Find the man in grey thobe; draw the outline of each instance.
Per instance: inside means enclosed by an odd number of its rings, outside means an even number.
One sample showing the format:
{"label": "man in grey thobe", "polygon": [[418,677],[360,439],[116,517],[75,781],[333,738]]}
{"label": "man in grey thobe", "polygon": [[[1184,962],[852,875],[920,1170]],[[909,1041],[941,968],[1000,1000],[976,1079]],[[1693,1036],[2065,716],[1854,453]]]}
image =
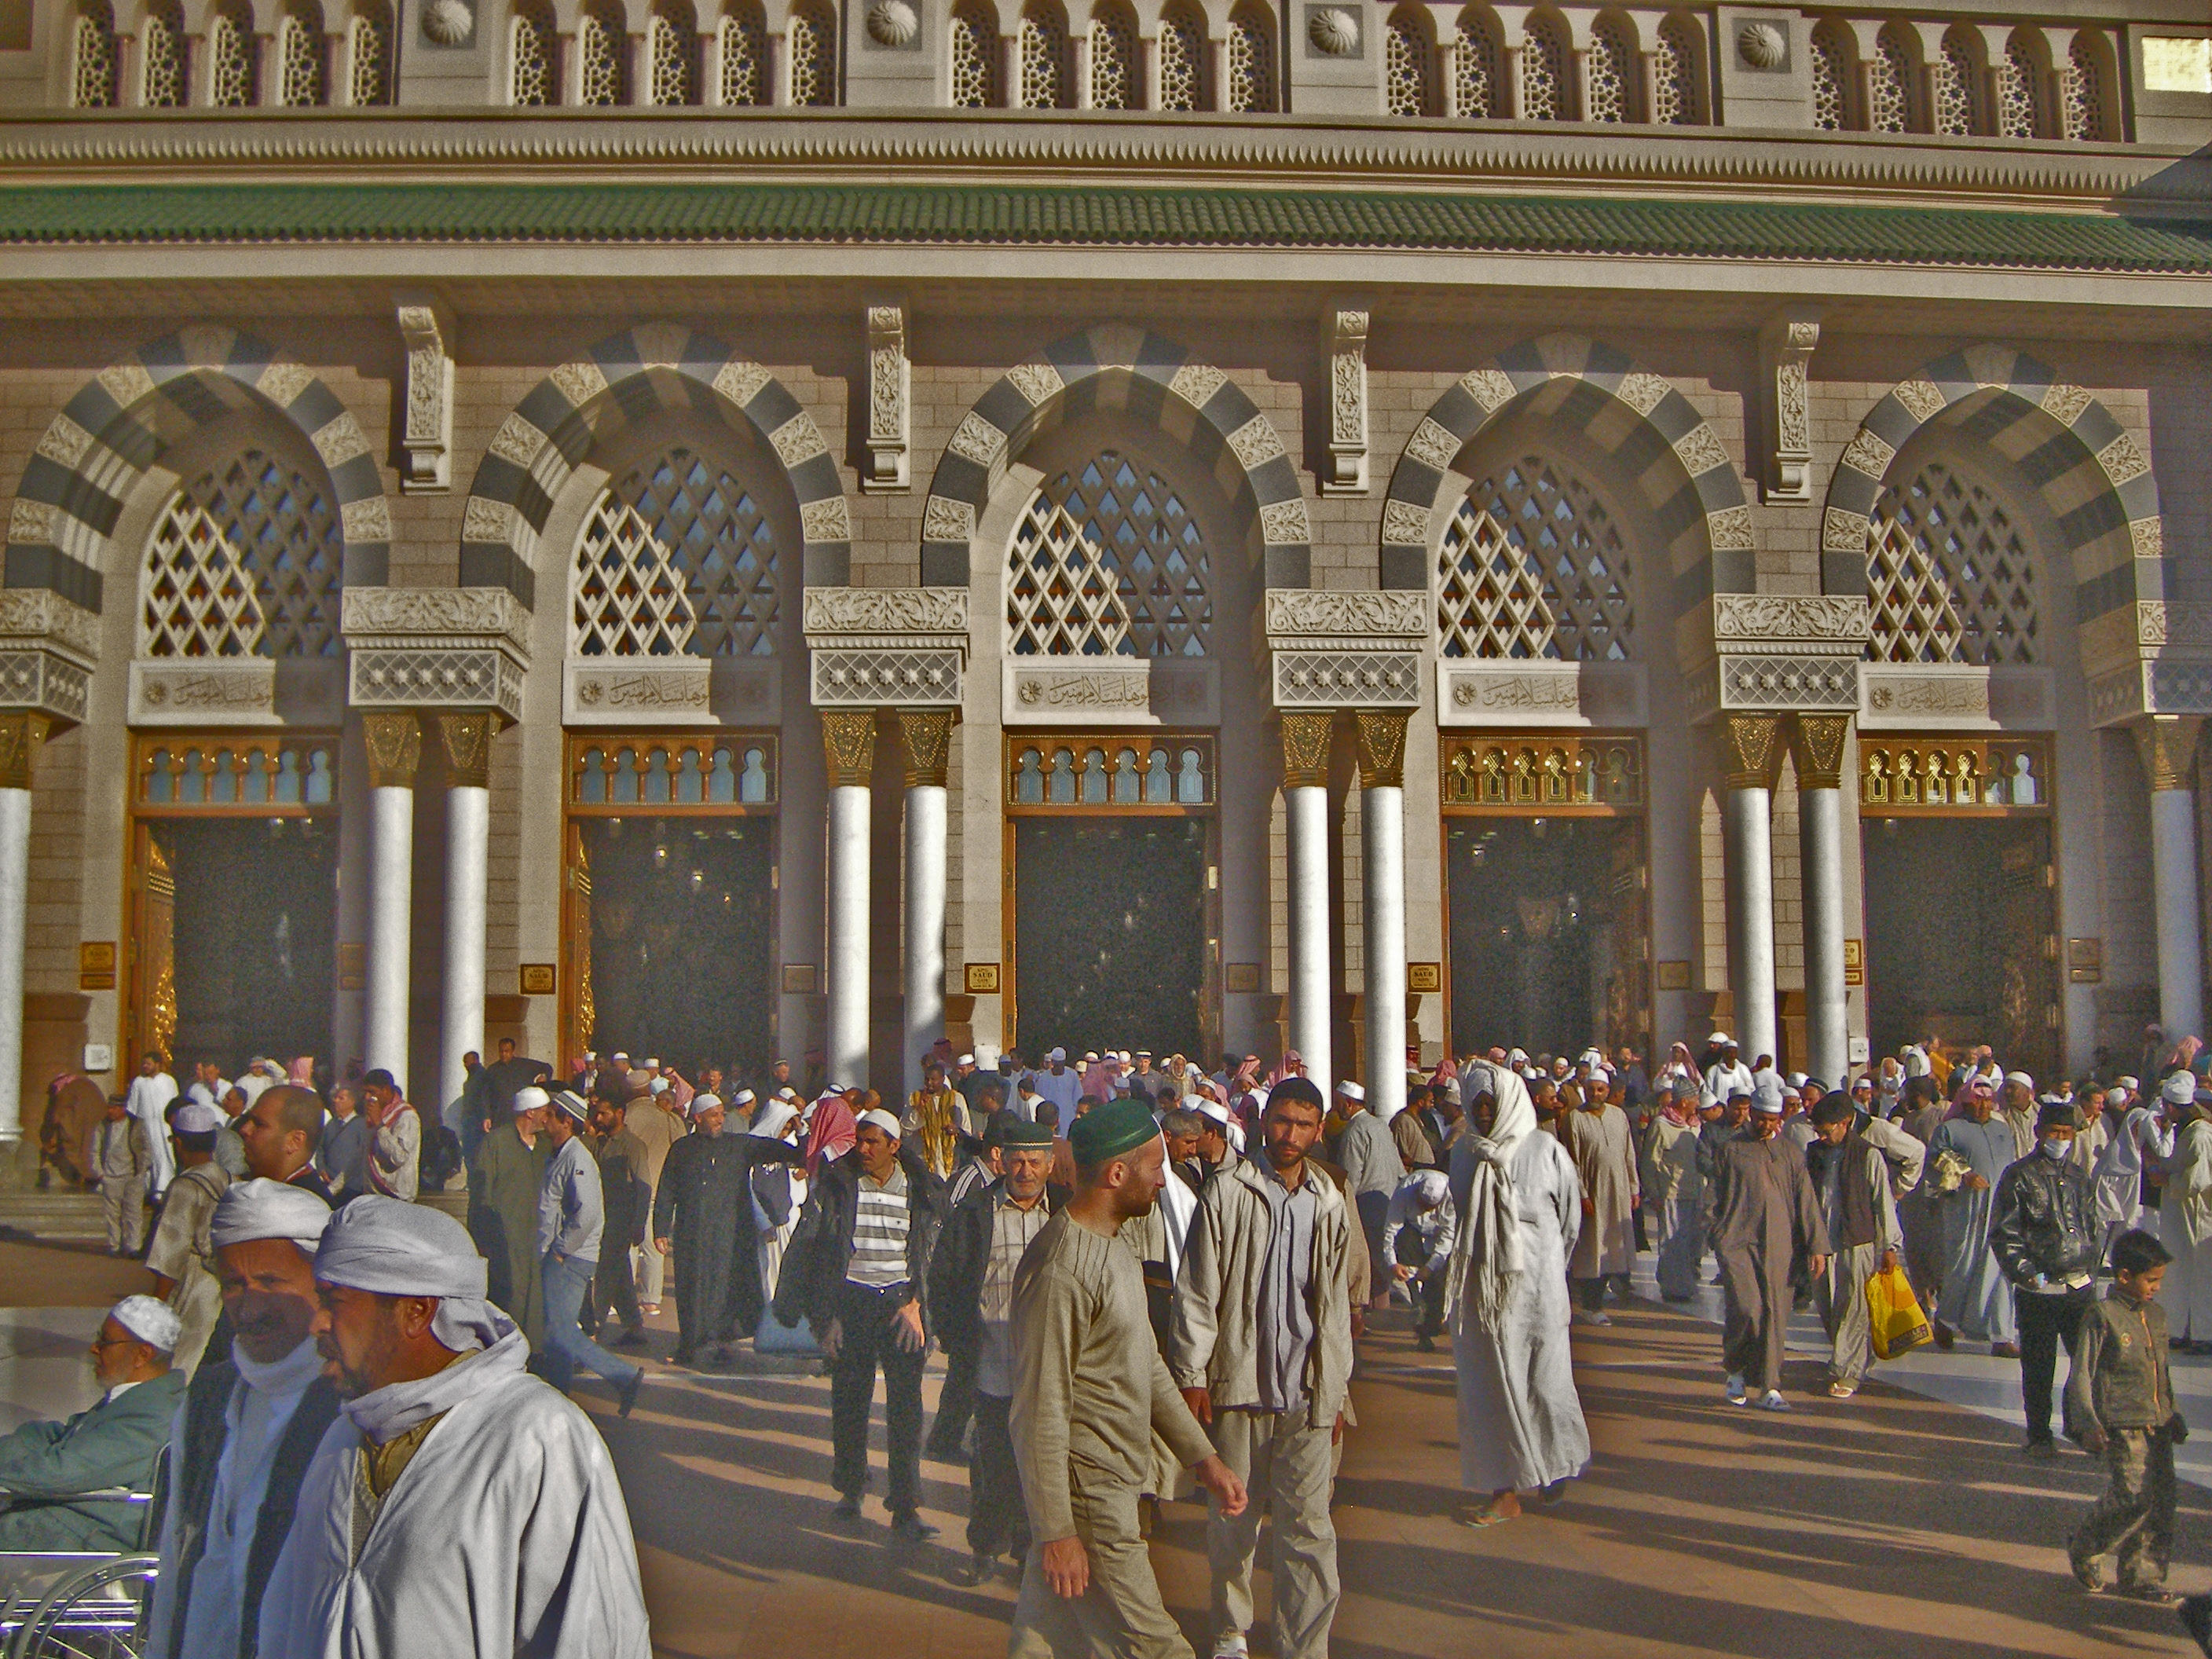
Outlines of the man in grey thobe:
{"label": "man in grey thobe", "polygon": [[1794,1301],[1792,1269],[1802,1256],[1808,1279],[1818,1280],[1826,1270],[1830,1239],[1802,1153],[1779,1133],[1783,1117],[1778,1096],[1755,1097],[1747,1131],[1719,1146],[1706,1195],[1707,1231],[1720,1267],[1725,1297],[1724,1359],[1728,1373],[1726,1395],[1733,1404],[1747,1404],[1755,1391],[1762,1408],[1778,1412],[1790,1408],[1779,1390],[1788,1322]]}

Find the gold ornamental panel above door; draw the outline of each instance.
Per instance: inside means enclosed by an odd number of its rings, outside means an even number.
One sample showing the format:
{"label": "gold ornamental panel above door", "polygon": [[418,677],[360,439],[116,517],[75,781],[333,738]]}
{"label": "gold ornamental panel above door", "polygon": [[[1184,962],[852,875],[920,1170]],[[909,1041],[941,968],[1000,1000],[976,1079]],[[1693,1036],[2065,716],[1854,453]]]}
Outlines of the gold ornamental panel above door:
{"label": "gold ornamental panel above door", "polygon": [[1212,809],[1217,799],[1216,744],[1211,735],[1134,732],[1126,734],[1067,736],[1020,733],[1006,738],[1005,805],[1010,814],[1039,811],[1182,811]]}
{"label": "gold ornamental panel above door", "polygon": [[1884,734],[1860,738],[1859,761],[1862,816],[1873,817],[1929,815],[2047,815],[2051,810],[2051,752],[2049,740],[2039,738],[1973,738],[1948,735]]}
{"label": "gold ornamental panel above door", "polygon": [[340,742],[335,735],[299,736],[269,733],[225,733],[143,735],[133,743],[132,808],[139,816],[307,816],[336,808]]}
{"label": "gold ornamental panel above door", "polygon": [[1547,732],[1535,734],[1444,738],[1443,747],[1442,775],[1443,805],[1449,811],[1596,815],[1642,812],[1645,800],[1644,745],[1640,737]]}
{"label": "gold ornamental panel above door", "polygon": [[572,734],[568,740],[566,805],[572,813],[614,815],[648,809],[655,815],[723,814],[773,811],[780,799],[779,742],[775,733],[629,734]]}

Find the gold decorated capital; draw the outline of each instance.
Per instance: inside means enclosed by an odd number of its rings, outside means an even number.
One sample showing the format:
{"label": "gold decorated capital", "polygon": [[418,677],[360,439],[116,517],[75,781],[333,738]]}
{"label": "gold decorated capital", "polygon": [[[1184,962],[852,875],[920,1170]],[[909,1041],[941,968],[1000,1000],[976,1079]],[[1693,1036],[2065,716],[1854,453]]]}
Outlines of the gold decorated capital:
{"label": "gold decorated capital", "polygon": [[32,787],[32,772],[37,752],[52,729],[51,716],[40,711],[11,711],[0,714],[0,788],[29,790]]}
{"label": "gold decorated capital", "polygon": [[951,733],[957,712],[950,708],[899,709],[897,718],[902,750],[904,786],[908,787],[927,786],[943,787],[946,784]]}
{"label": "gold decorated capital", "polygon": [[1362,788],[1403,787],[1405,750],[1410,714],[1407,711],[1360,710],[1354,716],[1358,769]]}
{"label": "gold decorated capital", "polygon": [[489,712],[440,713],[433,717],[438,738],[438,755],[445,782],[450,787],[488,787],[491,743],[496,729],[495,717]]}
{"label": "gold decorated capital", "polygon": [[830,787],[870,787],[872,778],[877,714],[872,708],[853,710],[824,710],[821,715],[829,783]]}
{"label": "gold decorated capital", "polygon": [[2191,787],[2190,775],[2203,725],[2202,717],[2157,716],[2136,726],[2132,730],[2153,793],[2187,790]]}
{"label": "gold decorated capital", "polygon": [[1775,782],[1782,751],[1784,716],[1774,714],[1729,714],[1723,719],[1722,733],[1726,786],[1731,789],[1753,788],[1771,789]]}
{"label": "gold decorated capital", "polygon": [[1848,738],[1850,716],[1844,714],[1799,714],[1793,719],[1790,747],[1799,788],[1836,789],[1840,787],[1844,749]]}
{"label": "gold decorated capital", "polygon": [[1333,714],[1327,712],[1285,712],[1280,715],[1284,788],[1326,787],[1328,781]]}
{"label": "gold decorated capital", "polygon": [[421,763],[422,724],[413,711],[385,711],[366,714],[362,716],[371,787],[413,788]]}

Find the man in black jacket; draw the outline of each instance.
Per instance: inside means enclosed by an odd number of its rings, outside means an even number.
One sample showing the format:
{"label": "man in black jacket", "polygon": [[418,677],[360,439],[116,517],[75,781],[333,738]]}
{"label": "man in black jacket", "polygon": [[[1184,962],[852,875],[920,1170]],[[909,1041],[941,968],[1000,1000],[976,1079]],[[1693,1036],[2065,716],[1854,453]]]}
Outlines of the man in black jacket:
{"label": "man in black jacket", "polygon": [[[953,1392],[950,1371],[968,1376],[976,1435],[970,1463],[969,1565],[956,1572],[956,1583],[980,1584],[1010,1547],[1018,1563],[1025,1559],[1030,1537],[1008,1424],[1014,1381],[1010,1336],[1014,1275],[1025,1249],[1067,1198],[1066,1188],[1047,1184],[1054,1154],[1053,1133],[1048,1126],[1012,1121],[996,1125],[1006,1173],[955,1206],[946,1221],[932,1263],[928,1300],[950,1365],[946,1396]],[[936,1434],[945,1431],[946,1407],[941,1403]]]}
{"label": "man in black jacket", "polygon": [[915,1153],[902,1147],[899,1120],[878,1108],[860,1115],[854,1150],[822,1170],[792,1239],[775,1299],[776,1316],[787,1326],[809,1317],[832,1368],[833,1483],[842,1495],[835,1510],[840,1520],[857,1519],[866,1484],[869,1419],[878,1365],[884,1372],[890,1468],[887,1504],[896,1534],[918,1542],[936,1533],[919,1518],[922,1368],[930,1334],[927,1295],[932,1259],[945,1216],[944,1188]]}
{"label": "man in black jacket", "polygon": [[2003,1170],[1995,1192],[1990,1242],[1999,1265],[2015,1290],[2028,1455],[2046,1457],[2056,1455],[2050,1423],[2057,1352],[2062,1340],[2071,1359],[2077,1348],[2082,1314],[2092,1300],[2103,1240],[2088,1178],[2070,1157],[2080,1123],[2078,1109],[2069,1103],[2051,1100],[2039,1109],[2035,1151]]}

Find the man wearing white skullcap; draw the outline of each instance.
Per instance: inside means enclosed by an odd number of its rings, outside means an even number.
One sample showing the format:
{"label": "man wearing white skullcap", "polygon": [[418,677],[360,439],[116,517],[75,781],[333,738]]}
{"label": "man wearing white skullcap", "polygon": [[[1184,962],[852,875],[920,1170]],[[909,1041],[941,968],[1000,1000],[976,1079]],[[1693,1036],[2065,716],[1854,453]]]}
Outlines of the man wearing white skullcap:
{"label": "man wearing white skullcap", "polygon": [[1334,1140],[1334,1159],[1344,1171],[1369,1251],[1371,1282],[1352,1286],[1354,1297],[1382,1304],[1387,1297],[1389,1271],[1382,1256],[1382,1236],[1389,1201],[1407,1172],[1386,1121],[1369,1109],[1362,1085],[1345,1080],[1335,1086],[1343,1127]]}
{"label": "man wearing white skullcap", "polygon": [[1073,1121],[1075,1104],[1083,1092],[1081,1073],[1067,1066],[1066,1049],[1055,1047],[1048,1053],[1046,1068],[1032,1073],[1037,1096],[1057,1108],[1057,1121],[1063,1130]]}
{"label": "man wearing white skullcap", "polygon": [[297,1515],[260,1608],[258,1651],[272,1659],[408,1659],[424,1655],[544,1656],[555,1659],[649,1659],[650,1638],[625,1502],[601,1435],[584,1413],[526,1370],[529,1346],[514,1323],[484,1299],[488,1268],[459,1224],[436,1209],[368,1196],[334,1216],[318,1249],[316,1340],[344,1404],[304,1478]]}
{"label": "man wearing white skullcap", "polygon": [[497,1125],[483,1140],[470,1181],[468,1226],[477,1249],[489,1264],[489,1298],[514,1319],[534,1349],[543,1342],[544,1304],[541,1262],[537,1246],[538,1204],[551,1146],[544,1130],[550,1096],[533,1084],[519,1089],[511,1098],[510,1121]]}
{"label": "man wearing white skullcap", "polygon": [[669,1150],[653,1198],[651,1233],[656,1255],[674,1260],[679,1336],[674,1358],[678,1364],[695,1364],[702,1345],[710,1345],[716,1362],[727,1363],[731,1343],[757,1328],[763,1304],[752,1216],[751,1171],[757,1165],[796,1161],[799,1150],[782,1141],[728,1133],[726,1107],[713,1094],[699,1094],[690,1103],[694,1132]]}
{"label": "man wearing white skullcap", "polygon": [[545,1376],[553,1386],[567,1394],[580,1364],[617,1387],[622,1416],[629,1416],[644,1378],[643,1369],[615,1358],[583,1334],[578,1321],[596,1279],[605,1224],[599,1167],[584,1133],[589,1109],[582,1097],[564,1088],[551,1094],[546,1133],[553,1149],[544,1176],[536,1234],[545,1301]]}
{"label": "man wearing white skullcap", "polygon": [[216,1144],[224,1120],[212,1105],[193,1099],[177,1109],[172,1124],[178,1169],[145,1259],[155,1279],[155,1293],[176,1312],[183,1324],[173,1361],[187,1376],[196,1369],[222,1310],[219,1285],[206,1264],[213,1258],[209,1233],[216,1205],[232,1181],[231,1174],[214,1159]]}
{"label": "man wearing white skullcap", "polygon": [[[2136,1093],[2136,1079],[2123,1076],[2108,1093],[2107,1118],[2112,1124],[2111,1136],[2092,1174],[2099,1218],[2104,1227],[2106,1252],[2120,1234],[2138,1226],[2156,1235],[2160,1212],[2142,1206],[2142,1176],[2146,1166],[2160,1167],[2173,1155],[2176,1142],[2170,1114],[2194,1098],[2194,1081],[2182,1073],[2148,1099]],[[2167,1097],[2166,1087],[2180,1097],[2178,1101]]]}
{"label": "man wearing white skullcap", "polygon": [[172,1309],[143,1294],[126,1297],[109,1312],[89,1352],[102,1394],[97,1404],[63,1422],[28,1422],[0,1441],[0,1552],[42,1553],[110,1553],[138,1548],[144,1510],[120,1501],[76,1500],[77,1495],[120,1488],[145,1492],[185,1385],[185,1376],[171,1364],[180,1323]]}
{"label": "man wearing white skullcap", "polygon": [[311,1191],[265,1177],[233,1184],[217,1206],[210,1231],[223,1300],[234,1335],[229,1354],[201,1365],[173,1429],[172,1492],[161,1540],[161,1561],[145,1651],[149,1659],[252,1658],[253,1619],[286,1536],[305,1474],[339,1406],[309,1330],[318,1312],[313,1255],[331,1218],[330,1207]]}
{"label": "man wearing white skullcap", "polygon": [[[654,1078],[645,1071],[630,1071],[623,1078],[624,1125],[644,1147],[644,1158],[640,1171],[648,1189],[643,1196],[648,1209],[661,1181],[664,1164],[672,1149],[687,1133],[685,1115],[676,1109],[665,1089],[656,1094],[652,1087]],[[647,1316],[659,1314],[662,1299],[665,1257],[649,1245],[640,1249],[635,1258],[636,1285],[642,1312]]]}
{"label": "man wearing white skullcap", "polygon": [[1928,1143],[1927,1167],[1934,1170],[1947,1167],[1943,1153],[1954,1154],[1951,1168],[1962,1161],[1965,1173],[1940,1201],[1944,1224],[1945,1262],[1938,1304],[1930,1318],[1936,1347],[1948,1352],[1961,1330],[1972,1340],[1987,1340],[1996,1358],[2018,1358],[2014,1291],[1990,1246],[1995,1188],[2003,1173],[2021,1155],[2012,1127],[1996,1115],[1996,1091],[1989,1080],[1978,1077],[1967,1085],[1963,1115],[1942,1121]]}
{"label": "man wearing white skullcap", "polygon": [[1722,1276],[1725,1305],[1723,1362],[1727,1375],[1724,1395],[1734,1405],[1756,1404],[1772,1412],[1790,1409],[1779,1389],[1787,1328],[1794,1302],[1792,1269],[1802,1260],[1809,1283],[1820,1280],[1831,1247],[1825,1216],[1802,1152],[1779,1134],[1784,1115],[1778,1090],[1753,1094],[1746,1132],[1718,1144],[1705,1198],[1707,1229]]}

